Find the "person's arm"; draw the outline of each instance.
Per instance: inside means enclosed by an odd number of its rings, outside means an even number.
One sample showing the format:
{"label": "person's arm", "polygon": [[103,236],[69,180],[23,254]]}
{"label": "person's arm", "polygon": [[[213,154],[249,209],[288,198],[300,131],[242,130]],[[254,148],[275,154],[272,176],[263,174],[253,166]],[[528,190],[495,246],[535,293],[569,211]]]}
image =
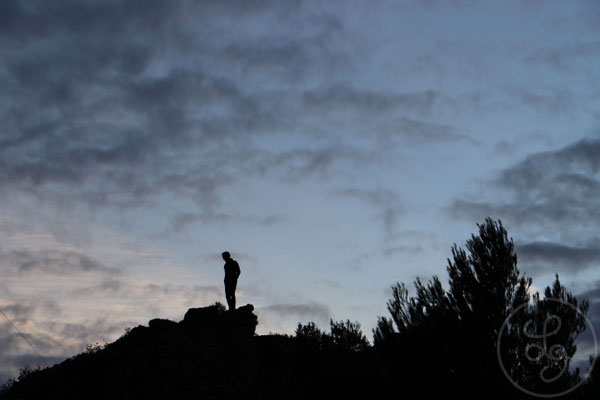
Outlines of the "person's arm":
{"label": "person's arm", "polygon": [[236,261],[236,279],[238,278],[241,273],[241,271],[238,263]]}

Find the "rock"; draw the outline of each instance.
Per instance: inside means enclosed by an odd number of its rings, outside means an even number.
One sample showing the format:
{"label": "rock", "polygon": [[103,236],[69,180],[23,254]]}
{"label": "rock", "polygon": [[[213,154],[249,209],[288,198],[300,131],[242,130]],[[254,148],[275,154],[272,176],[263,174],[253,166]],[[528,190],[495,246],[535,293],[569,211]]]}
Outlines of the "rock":
{"label": "rock", "polygon": [[224,313],[223,318],[225,323],[229,329],[243,336],[253,336],[258,322],[257,316],[253,313],[254,307],[250,303],[233,311],[228,311]]}
{"label": "rock", "polygon": [[195,308],[190,308],[186,313],[182,322],[188,324],[196,324],[201,323],[206,324],[217,320],[222,313],[221,309],[217,306],[207,306],[209,307]]}
{"label": "rock", "polygon": [[149,327],[155,330],[165,331],[166,330],[175,329],[177,325],[177,323],[173,321],[166,319],[161,319],[157,318],[149,321]]}
{"label": "rock", "polygon": [[206,336],[236,336],[253,337],[258,321],[257,316],[253,314],[254,307],[251,303],[231,311],[224,311],[217,306],[211,306],[199,308],[190,308],[186,313],[183,320],[180,323],[187,331],[195,335]]}

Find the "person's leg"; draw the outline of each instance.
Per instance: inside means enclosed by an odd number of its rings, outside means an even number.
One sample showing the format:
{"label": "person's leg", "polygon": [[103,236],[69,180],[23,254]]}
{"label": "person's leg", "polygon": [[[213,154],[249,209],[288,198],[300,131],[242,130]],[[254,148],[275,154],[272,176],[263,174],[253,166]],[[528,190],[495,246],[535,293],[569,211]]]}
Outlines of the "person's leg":
{"label": "person's leg", "polygon": [[229,310],[234,310],[236,301],[235,300],[235,289],[236,287],[235,282],[226,282],[225,285],[226,300],[227,300]]}
{"label": "person's leg", "polygon": [[236,298],[235,294],[236,286],[237,282],[233,282],[231,290],[231,299],[232,309],[235,310],[236,308]]}

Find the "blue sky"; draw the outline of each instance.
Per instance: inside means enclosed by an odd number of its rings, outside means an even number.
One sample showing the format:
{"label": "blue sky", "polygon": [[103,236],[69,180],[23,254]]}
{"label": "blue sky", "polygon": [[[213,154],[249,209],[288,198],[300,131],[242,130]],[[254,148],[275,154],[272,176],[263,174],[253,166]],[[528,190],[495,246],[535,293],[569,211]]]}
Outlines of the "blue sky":
{"label": "blue sky", "polygon": [[[557,272],[571,291],[592,301],[590,316],[599,324],[600,236],[598,207],[600,156],[600,5],[595,1],[371,1],[367,2],[259,1],[114,1],[2,1],[0,10],[0,306],[50,364],[83,350],[88,343],[113,341],[128,328],[158,317],[180,320],[188,308],[224,300],[221,252],[228,249],[241,265],[238,304],[255,304],[260,332],[292,333],[298,322],[314,321],[324,329],[330,318],[358,320],[369,337],[378,316],[385,315],[391,284],[439,275],[443,279],[452,243],[463,244],[487,215],[501,219],[517,245],[520,269],[534,278],[535,287],[545,287]],[[0,322],[0,381],[13,374],[26,363],[36,363],[37,355],[7,322]]]}

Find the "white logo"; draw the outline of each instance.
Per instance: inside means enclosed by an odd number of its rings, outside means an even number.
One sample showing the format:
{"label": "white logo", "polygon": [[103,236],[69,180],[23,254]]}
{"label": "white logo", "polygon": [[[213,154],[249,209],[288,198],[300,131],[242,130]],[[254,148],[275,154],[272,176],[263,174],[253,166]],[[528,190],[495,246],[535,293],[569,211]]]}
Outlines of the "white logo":
{"label": "white logo", "polygon": [[[571,358],[564,343],[549,344],[556,341],[562,326],[562,319],[557,315],[549,315],[542,321],[538,321],[538,327],[536,332],[534,320],[529,315],[525,315],[529,303],[526,302],[518,307],[507,317],[499,331],[497,343],[497,355],[500,366],[504,374],[515,387],[529,395],[546,398],[558,397],[571,392],[583,384],[592,371],[596,358],[593,359],[583,377],[568,387],[553,391],[550,385],[558,380],[567,373]],[[508,360],[503,360],[503,355],[519,352],[521,356],[539,369],[534,376],[527,376],[525,380],[518,376],[511,376],[505,364]],[[509,328],[514,324],[519,327],[516,321],[524,316],[528,318],[517,333],[528,342],[524,348],[518,349],[510,348],[511,344],[508,338],[503,339],[509,332]],[[590,320],[575,306],[559,299],[545,298],[544,301],[552,301],[571,308],[584,318],[588,328],[593,338],[594,348],[594,355],[598,353],[597,346],[596,334]],[[544,389],[544,385],[549,390],[544,393],[539,393],[534,390]],[[505,353],[501,350],[510,350]]]}

